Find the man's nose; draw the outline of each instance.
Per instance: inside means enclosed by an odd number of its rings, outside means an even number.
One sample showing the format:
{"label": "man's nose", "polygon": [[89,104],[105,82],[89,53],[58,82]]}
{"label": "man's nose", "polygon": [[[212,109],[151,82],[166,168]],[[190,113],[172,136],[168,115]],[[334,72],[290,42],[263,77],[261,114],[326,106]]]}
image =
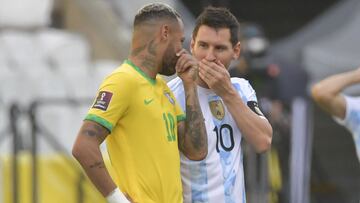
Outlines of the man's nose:
{"label": "man's nose", "polygon": [[209,49],[211,50],[208,50],[208,51],[205,58],[207,61],[211,61],[212,62],[216,60],[216,57],[213,50]]}

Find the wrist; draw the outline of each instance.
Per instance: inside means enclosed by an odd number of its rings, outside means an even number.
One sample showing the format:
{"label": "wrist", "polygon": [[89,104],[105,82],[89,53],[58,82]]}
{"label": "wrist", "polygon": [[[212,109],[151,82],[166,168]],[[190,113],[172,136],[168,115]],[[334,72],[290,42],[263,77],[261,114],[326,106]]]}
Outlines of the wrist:
{"label": "wrist", "polygon": [[228,102],[234,101],[234,99],[239,98],[241,99],[238,92],[233,88],[231,88],[227,91],[225,91],[227,92],[221,95],[219,95],[225,103]]}
{"label": "wrist", "polygon": [[193,81],[189,82],[187,81],[183,81],[184,90],[185,89],[195,89],[197,87],[197,83]]}
{"label": "wrist", "polygon": [[110,193],[106,198],[107,202],[110,203],[130,203],[130,202],[120,190],[119,188],[115,188],[115,190]]}

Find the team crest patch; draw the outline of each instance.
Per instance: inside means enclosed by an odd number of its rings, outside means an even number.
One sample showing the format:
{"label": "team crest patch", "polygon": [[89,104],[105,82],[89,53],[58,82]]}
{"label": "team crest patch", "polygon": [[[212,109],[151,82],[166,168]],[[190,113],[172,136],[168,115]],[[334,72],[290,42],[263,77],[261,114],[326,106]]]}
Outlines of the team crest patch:
{"label": "team crest patch", "polygon": [[113,93],[106,91],[100,91],[92,108],[100,109],[101,110],[106,111],[108,107],[112,97]]}
{"label": "team crest patch", "polygon": [[168,98],[169,102],[174,105],[175,103],[174,99],[172,98],[169,92],[164,91],[164,95]]}
{"label": "team crest patch", "polygon": [[212,114],[216,119],[221,120],[224,118],[225,114],[225,110],[223,104],[221,100],[217,100],[213,101],[210,101],[209,103],[210,109]]}

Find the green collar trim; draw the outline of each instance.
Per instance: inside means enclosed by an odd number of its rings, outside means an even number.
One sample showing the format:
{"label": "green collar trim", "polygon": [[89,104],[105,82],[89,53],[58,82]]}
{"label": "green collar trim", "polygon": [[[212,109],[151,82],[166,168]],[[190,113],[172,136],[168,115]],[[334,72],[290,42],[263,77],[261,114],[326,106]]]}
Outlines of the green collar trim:
{"label": "green collar trim", "polygon": [[156,79],[151,78],[138,67],[134,64],[128,59],[126,59],[124,63],[126,63],[132,67],[141,75],[153,85],[157,84],[156,83]]}

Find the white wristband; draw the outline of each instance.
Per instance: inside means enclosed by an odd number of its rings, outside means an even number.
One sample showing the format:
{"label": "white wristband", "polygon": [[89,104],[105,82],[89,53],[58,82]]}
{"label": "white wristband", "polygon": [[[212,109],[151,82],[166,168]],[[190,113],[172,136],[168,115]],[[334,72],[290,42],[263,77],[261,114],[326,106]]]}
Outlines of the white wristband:
{"label": "white wristband", "polygon": [[108,203],[130,203],[130,202],[120,190],[121,189],[117,188],[109,194],[106,198]]}

